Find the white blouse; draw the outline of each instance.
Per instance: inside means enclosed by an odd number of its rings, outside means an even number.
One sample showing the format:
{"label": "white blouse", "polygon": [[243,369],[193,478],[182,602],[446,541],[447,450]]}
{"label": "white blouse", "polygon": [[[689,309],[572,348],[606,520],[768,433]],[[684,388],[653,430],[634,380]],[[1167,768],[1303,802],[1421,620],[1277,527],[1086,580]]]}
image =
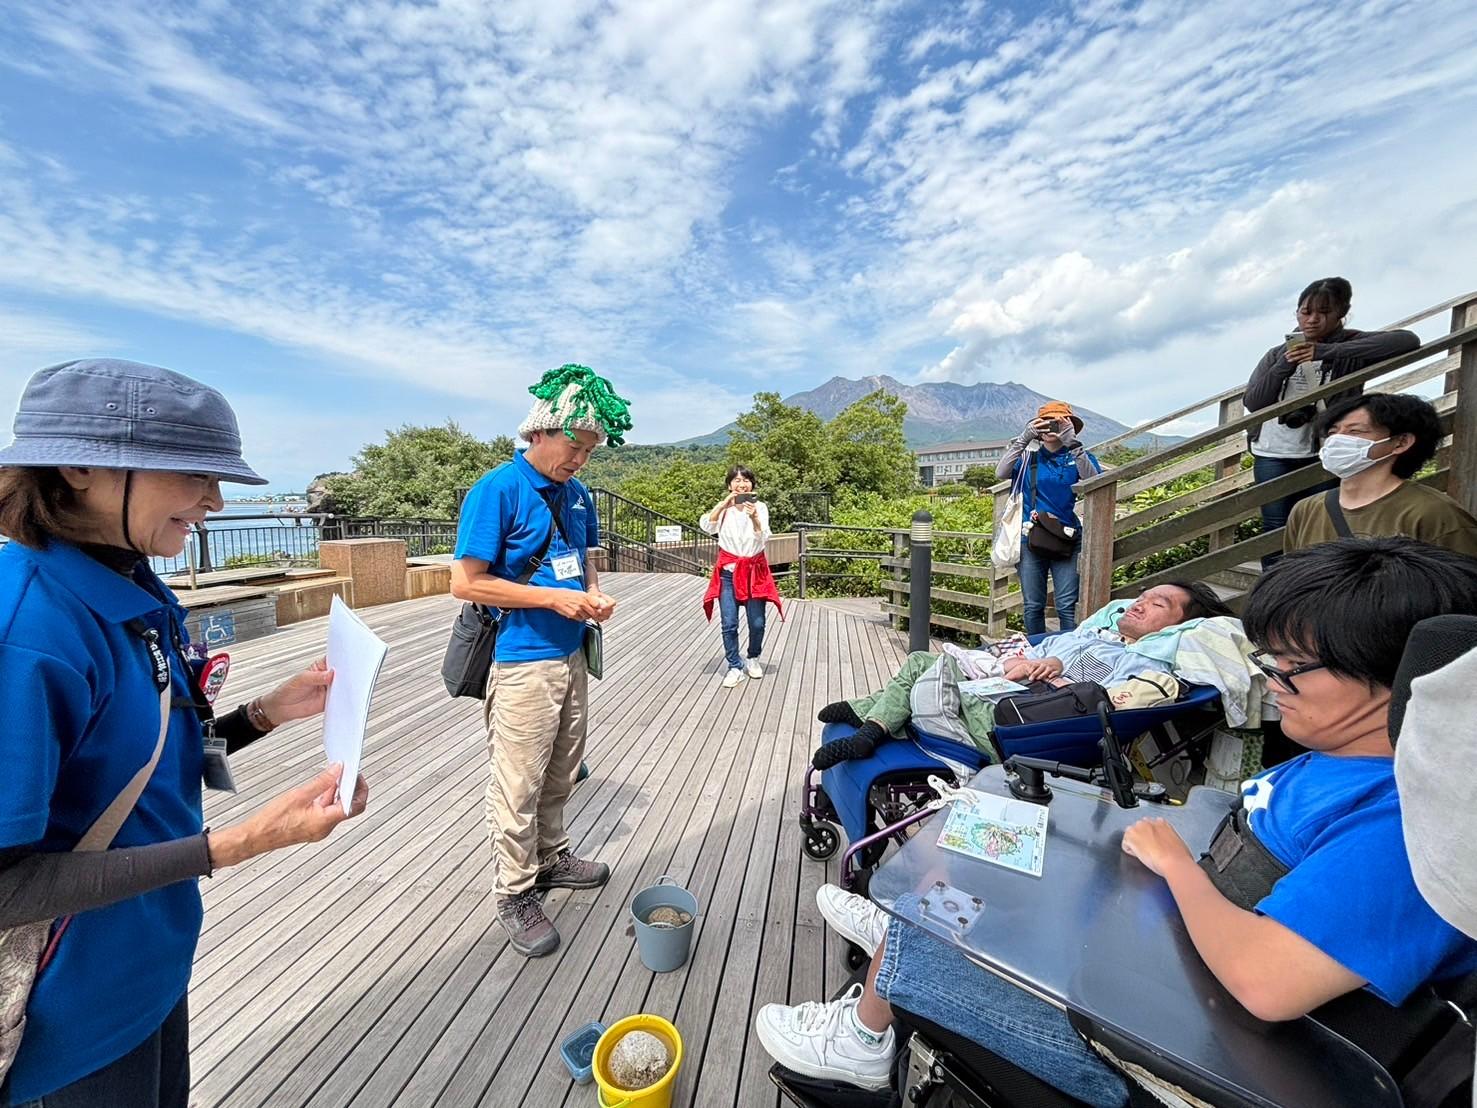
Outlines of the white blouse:
{"label": "white blouse", "polygon": [[739,508],[731,507],[724,511],[720,522],[715,523],[710,513],[699,517],[698,525],[703,532],[717,537],[721,549],[740,558],[752,557],[764,551],[767,542],[771,535],[767,506],[763,501],[756,501],[755,506],[760,527],[757,533],[749,516]]}

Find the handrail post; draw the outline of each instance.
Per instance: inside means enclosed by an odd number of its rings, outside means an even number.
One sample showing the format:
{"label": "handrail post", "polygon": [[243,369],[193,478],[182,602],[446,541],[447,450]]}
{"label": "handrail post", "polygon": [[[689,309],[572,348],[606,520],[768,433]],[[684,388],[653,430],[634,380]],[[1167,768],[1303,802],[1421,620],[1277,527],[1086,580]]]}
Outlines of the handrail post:
{"label": "handrail post", "polygon": [[797,536],[797,569],[798,595],[800,599],[806,599],[807,579],[806,551],[807,541],[805,524],[796,524]]}
{"label": "handrail post", "polygon": [[[1460,345],[1458,369],[1448,375],[1446,391],[1456,392],[1458,402],[1453,414],[1452,437],[1447,493],[1469,512],[1477,512],[1477,341],[1469,341]],[[1477,298],[1455,306],[1452,312],[1452,331],[1477,324]]]}
{"label": "handrail post", "polygon": [[921,510],[913,514],[909,538],[909,652],[927,651],[930,644],[931,572],[933,532],[933,517],[929,512]]}
{"label": "handrail post", "polygon": [[1109,601],[1112,586],[1115,510],[1118,484],[1115,479],[1089,491],[1082,498],[1082,514],[1083,534],[1079,557],[1079,610],[1091,613],[1096,611]]}
{"label": "handrail post", "polygon": [[[891,537],[894,566],[892,572],[893,581],[899,587],[892,593],[890,598],[895,607],[901,607],[902,584],[904,579],[904,570],[902,566],[907,554],[907,539],[904,533],[894,532]],[[903,617],[895,611],[891,618],[891,625],[894,630],[901,630]]]}
{"label": "handrail post", "polygon": [[207,533],[207,521],[202,519],[197,526],[195,536],[197,544],[198,555],[196,562],[199,572],[209,572],[213,569],[209,545],[209,537]]}
{"label": "handrail post", "polygon": [[[1220,402],[1218,412],[1218,426],[1224,426],[1246,414],[1241,396],[1225,398]],[[1212,533],[1209,537],[1209,550],[1213,552],[1233,545],[1236,540],[1236,527],[1234,523],[1229,527]],[[1244,453],[1238,453],[1217,463],[1214,470],[1215,480],[1220,480],[1232,476],[1240,470]]]}

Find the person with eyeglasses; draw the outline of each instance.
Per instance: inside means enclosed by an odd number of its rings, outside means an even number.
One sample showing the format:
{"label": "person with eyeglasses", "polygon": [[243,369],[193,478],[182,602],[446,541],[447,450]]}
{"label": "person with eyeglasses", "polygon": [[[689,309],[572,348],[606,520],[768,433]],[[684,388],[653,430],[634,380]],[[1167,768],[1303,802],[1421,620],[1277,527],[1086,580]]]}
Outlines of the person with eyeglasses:
{"label": "person with eyeglasses", "polygon": [[[1408,637],[1423,619],[1444,613],[1477,614],[1477,561],[1417,541],[1348,539],[1291,554],[1252,589],[1242,617],[1248,634],[1263,650],[1257,661],[1277,687],[1286,730],[1307,752],[1247,782],[1242,803],[1217,835],[1210,853],[1198,859],[1165,819],[1145,818],[1124,832],[1121,849],[1167,881],[1196,951],[1234,999],[1261,1021],[1286,1021],[1308,1014],[1367,1050],[1390,1023],[1370,1018],[1373,1008],[1387,1016],[1423,983],[1477,971],[1477,944],[1437,915],[1418,891],[1404,844],[1389,728],[1392,689]],[[892,1027],[893,1004],[975,1042],[1085,1104],[1115,1106],[1129,1102],[1124,1076],[1081,1039],[1063,1012],[970,962],[956,949],[855,895],[819,904],[829,925],[873,954],[866,980],[829,1004],[765,1005],[756,1016],[756,1034],[768,1054],[796,1073],[879,1089],[889,1087],[897,1044]],[[1113,875],[1105,874],[1104,896],[1111,899]]]}

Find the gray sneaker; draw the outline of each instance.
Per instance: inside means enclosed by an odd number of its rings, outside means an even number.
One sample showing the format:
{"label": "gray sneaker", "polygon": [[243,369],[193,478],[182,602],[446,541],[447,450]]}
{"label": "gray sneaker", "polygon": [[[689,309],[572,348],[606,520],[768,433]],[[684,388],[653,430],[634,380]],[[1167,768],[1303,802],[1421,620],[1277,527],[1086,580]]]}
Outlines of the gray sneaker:
{"label": "gray sneaker", "polygon": [[603,863],[579,859],[569,849],[560,853],[552,864],[540,870],[535,879],[534,888],[539,890],[556,888],[577,889],[587,889],[603,886],[609,878],[609,867]]}
{"label": "gray sneaker", "polygon": [[557,931],[544,912],[541,901],[535,892],[531,890],[525,893],[497,898],[496,909],[499,920],[508,932],[510,946],[527,957],[540,957],[551,953],[558,947],[560,939]]}

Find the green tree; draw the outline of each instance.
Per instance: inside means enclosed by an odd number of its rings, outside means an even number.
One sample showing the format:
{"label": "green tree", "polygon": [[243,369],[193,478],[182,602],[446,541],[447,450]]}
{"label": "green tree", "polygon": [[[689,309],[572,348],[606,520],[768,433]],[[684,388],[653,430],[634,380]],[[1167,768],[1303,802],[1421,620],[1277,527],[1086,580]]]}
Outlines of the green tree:
{"label": "green tree", "polygon": [[696,526],[698,516],[709,509],[721,497],[727,466],[721,461],[698,461],[685,457],[677,457],[662,465],[653,465],[628,473],[615,490],[622,496],[689,525]]}
{"label": "green tree", "polygon": [[905,440],[903,425],[907,410],[906,402],[879,389],[842,410],[826,427],[828,451],[835,471],[848,487],[860,493],[874,492],[886,496],[903,496],[913,491],[917,483],[915,459]]}
{"label": "green tree", "polygon": [[387,433],[385,443],[365,445],[353,460],[353,472],[327,476],[323,482],[336,510],[345,514],[384,518],[424,517],[453,519],[457,509],[456,490],[469,487],[486,472],[513,457],[514,441],[506,435],[484,442],[449,421],[443,427],[406,425]]}
{"label": "green tree", "polygon": [[994,467],[982,465],[971,465],[966,468],[962,477],[962,483],[976,489],[985,489],[994,485],[997,480]]}

